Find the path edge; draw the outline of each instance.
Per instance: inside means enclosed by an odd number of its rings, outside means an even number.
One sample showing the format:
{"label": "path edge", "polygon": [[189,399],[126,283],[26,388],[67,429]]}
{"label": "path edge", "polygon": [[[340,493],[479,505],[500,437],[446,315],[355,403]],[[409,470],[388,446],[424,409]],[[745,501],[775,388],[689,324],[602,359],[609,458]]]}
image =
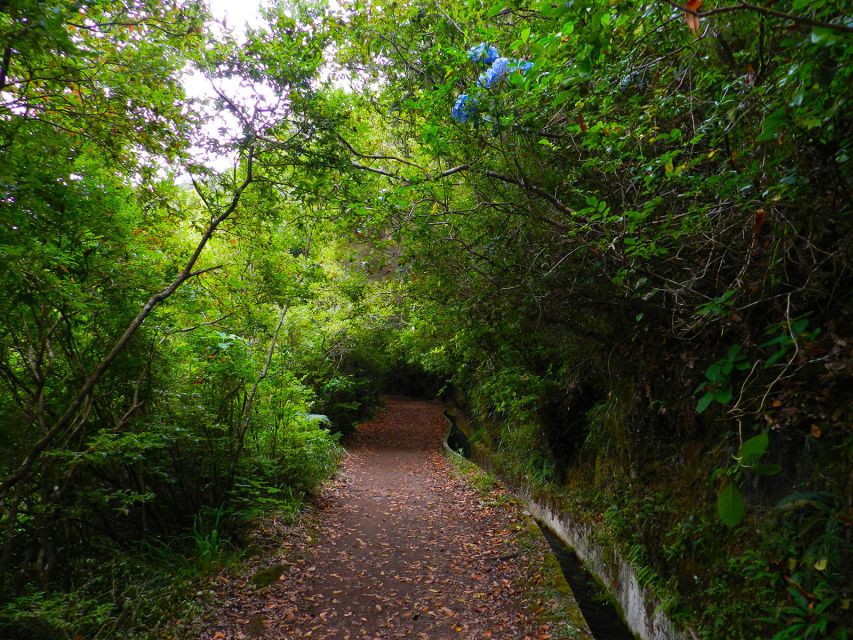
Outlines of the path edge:
{"label": "path edge", "polygon": [[[452,449],[448,442],[454,425],[446,407],[442,414],[447,424],[447,428],[442,439],[443,452],[453,466],[456,473],[472,490],[484,493],[481,489],[473,485],[470,480],[473,473],[490,478],[496,485],[502,487],[511,495],[524,526],[525,535],[535,543],[541,553],[541,569],[544,577],[543,584],[535,586],[531,584],[526,586],[527,595],[532,591],[543,600],[555,599],[553,595],[545,592],[549,587],[559,593],[559,603],[566,613],[555,618],[546,618],[543,622],[553,624],[572,625],[571,635],[549,635],[554,640],[595,640],[593,635],[576,600],[574,593],[562,572],[559,562],[553,553],[536,520],[528,509],[522,497],[518,495],[500,479]],[[524,549],[519,545],[520,552],[531,567],[534,559],[530,549]],[[532,611],[537,617],[541,617],[541,612]]]}

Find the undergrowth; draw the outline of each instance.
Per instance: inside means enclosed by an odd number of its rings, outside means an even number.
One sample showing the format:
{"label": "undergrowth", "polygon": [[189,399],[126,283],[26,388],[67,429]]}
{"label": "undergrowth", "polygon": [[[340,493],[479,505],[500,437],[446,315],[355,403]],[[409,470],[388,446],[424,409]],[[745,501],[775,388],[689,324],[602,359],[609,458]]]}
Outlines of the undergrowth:
{"label": "undergrowth", "polygon": [[281,520],[294,521],[302,510],[303,500],[292,493],[283,497],[261,496],[261,506],[256,505],[249,511],[217,509],[197,514],[192,530],[183,537],[169,540],[155,539],[142,543],[134,550],[103,547],[90,557],[79,560],[74,568],[75,582],[71,590],[46,592],[31,588],[26,595],[10,599],[0,607],[0,638],[20,640],[104,640],[116,638],[131,640],[179,640],[200,634],[197,620],[210,606],[215,593],[208,589],[209,577],[227,567],[237,565],[254,550],[245,544],[242,532],[250,529],[257,518],[274,513]]}
{"label": "undergrowth", "polygon": [[[629,562],[638,581],[673,622],[704,639],[765,637],[780,640],[799,638],[848,638],[847,623],[851,618],[849,584],[844,568],[849,565],[849,519],[832,493],[794,492],[772,505],[753,504],[742,525],[733,532],[719,518],[709,497],[712,459],[703,459],[701,447],[685,448],[677,462],[649,461],[639,469],[625,464],[620,451],[611,445],[590,455],[580,455],[561,479],[554,471],[542,442],[542,430],[534,423],[491,423],[478,421],[471,434],[476,456],[486,458],[499,474],[576,520],[590,526],[597,543]],[[605,412],[596,410],[592,419],[600,419]]]}

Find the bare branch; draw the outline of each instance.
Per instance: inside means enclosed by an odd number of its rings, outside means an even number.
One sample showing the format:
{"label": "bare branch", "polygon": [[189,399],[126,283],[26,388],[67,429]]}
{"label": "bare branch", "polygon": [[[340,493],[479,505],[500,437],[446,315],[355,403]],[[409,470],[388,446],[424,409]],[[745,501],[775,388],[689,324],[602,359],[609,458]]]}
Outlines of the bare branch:
{"label": "bare branch", "polygon": [[189,274],[187,279],[199,276],[204,274],[210,272],[221,269],[225,265],[217,265],[214,266],[194,271]]}
{"label": "bare branch", "polygon": [[390,160],[416,168],[424,172],[424,168],[412,162],[395,156],[383,155],[371,155],[358,152],[348,141],[338,134],[336,136],[347,149],[353,154],[363,159],[380,160]]}
{"label": "bare branch", "polygon": [[6,85],[7,76],[11,61],[12,49],[11,45],[7,45],[4,50],[2,60],[0,63],[0,90],[2,90]]}
{"label": "bare branch", "polygon": [[467,170],[471,167],[466,164],[451,168],[434,176],[427,176],[426,180],[430,180],[442,178],[447,177],[456,173]]}
{"label": "bare branch", "polygon": [[175,330],[170,333],[185,333],[193,331],[204,326],[213,326],[226,319],[233,314],[226,314],[214,320],[203,322],[196,325]]}
{"label": "bare branch", "polygon": [[353,161],[352,166],[357,169],[366,171],[374,173],[395,179],[400,180],[400,176],[383,170],[370,167],[363,165]]}
{"label": "bare branch", "polygon": [[[514,184],[525,190],[535,194],[546,200],[562,212],[578,219],[585,223],[589,223],[589,220],[583,216],[579,216],[557,198],[539,187],[531,184],[522,179],[515,178],[489,170],[485,171],[486,176],[500,180],[507,183]],[[563,228],[568,229],[568,227],[563,226]]]}

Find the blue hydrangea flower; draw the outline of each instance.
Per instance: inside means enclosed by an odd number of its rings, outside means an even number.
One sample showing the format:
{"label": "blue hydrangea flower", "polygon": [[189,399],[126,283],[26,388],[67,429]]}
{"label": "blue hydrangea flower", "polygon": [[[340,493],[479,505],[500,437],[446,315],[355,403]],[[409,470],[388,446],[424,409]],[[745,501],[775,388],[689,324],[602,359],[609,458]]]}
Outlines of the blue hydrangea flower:
{"label": "blue hydrangea flower", "polygon": [[510,73],[517,71],[521,71],[523,75],[535,66],[533,62],[517,59],[513,59],[510,63],[509,68]]}
{"label": "blue hydrangea flower", "polygon": [[510,63],[509,59],[501,57],[496,59],[488,70],[483,74],[481,74],[478,80],[478,85],[486,88],[490,88],[495,84],[501,81],[508,75]]}
{"label": "blue hydrangea flower", "polygon": [[476,116],[476,100],[472,99],[466,94],[461,94],[457,99],[451,111],[453,119],[462,124],[469,122],[472,118]]}
{"label": "blue hydrangea flower", "polygon": [[486,43],[482,43],[470,48],[467,55],[472,62],[489,65],[499,58],[499,54],[496,48]]}

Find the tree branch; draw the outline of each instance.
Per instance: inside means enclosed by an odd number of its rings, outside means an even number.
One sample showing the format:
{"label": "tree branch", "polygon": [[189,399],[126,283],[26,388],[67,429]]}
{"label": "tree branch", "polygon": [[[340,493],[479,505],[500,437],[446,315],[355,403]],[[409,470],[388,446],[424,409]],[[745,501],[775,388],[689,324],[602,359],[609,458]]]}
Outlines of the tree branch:
{"label": "tree branch", "polygon": [[422,167],[412,162],[395,156],[381,155],[371,155],[360,153],[345,139],[337,133],[336,136],[343,145],[354,155],[362,159],[381,160],[392,160],[418,169],[422,171],[424,170]]}
{"label": "tree branch", "polygon": [[[589,219],[584,216],[580,216],[556,197],[539,187],[531,184],[524,180],[516,178],[490,170],[485,170],[484,175],[507,183],[516,185],[524,190],[534,194],[547,201],[560,211],[586,224],[590,223]],[[399,180],[405,180],[406,186],[414,186],[446,177],[462,172],[471,170],[471,166],[467,164],[459,165],[434,175],[428,175],[419,180],[407,180],[397,175],[382,170],[364,166],[353,161],[353,167],[359,169],[368,171]],[[542,220],[563,231],[568,231],[571,227],[549,218],[539,218]]]}
{"label": "tree branch", "polygon": [[221,269],[224,265],[217,265],[210,267],[206,268],[197,270],[189,273],[187,279],[193,278],[206,273]]}
{"label": "tree branch", "polygon": [[[520,187],[524,190],[535,194],[549,202],[559,210],[566,214],[579,219],[585,223],[589,223],[589,220],[583,216],[579,216],[557,198],[539,187],[528,183],[522,179],[515,178],[489,170],[485,171],[486,176],[500,180],[507,183],[514,184]],[[564,229],[569,229],[564,225],[560,225],[560,223],[552,222],[554,224],[560,226]]]}
{"label": "tree branch", "polygon": [[184,333],[191,332],[204,326],[213,326],[233,315],[229,313],[222,316],[214,320],[210,321],[202,322],[196,325],[188,327],[177,329],[170,333]]}
{"label": "tree branch", "polygon": [[434,176],[428,175],[424,180],[427,181],[447,177],[456,173],[468,170],[470,166],[466,164],[463,164],[444,171]]}
{"label": "tree branch", "polygon": [[352,166],[357,169],[366,171],[374,173],[395,179],[400,180],[400,176],[383,170],[370,167],[363,165],[353,161]]}
{"label": "tree branch", "polygon": [[682,5],[672,0],[665,0],[669,5],[688,14],[701,18],[705,18],[720,14],[742,11],[752,11],[765,15],[812,26],[838,31],[844,33],[853,33],[853,27],[847,25],[824,22],[803,16],[791,14],[746,2],[739,2],[738,4],[716,8],[705,12],[700,12]]}
{"label": "tree branch", "polygon": [[11,45],[7,45],[4,50],[2,60],[0,63],[0,90],[5,89],[8,72],[10,66],[11,60],[12,49]]}

